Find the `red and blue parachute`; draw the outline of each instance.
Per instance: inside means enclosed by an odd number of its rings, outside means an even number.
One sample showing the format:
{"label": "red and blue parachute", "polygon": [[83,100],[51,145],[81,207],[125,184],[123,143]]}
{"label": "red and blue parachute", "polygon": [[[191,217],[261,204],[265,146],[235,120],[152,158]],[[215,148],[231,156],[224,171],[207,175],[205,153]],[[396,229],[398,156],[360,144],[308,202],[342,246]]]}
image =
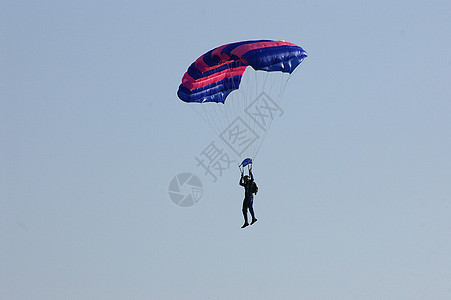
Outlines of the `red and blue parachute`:
{"label": "red and blue parachute", "polygon": [[245,41],[227,44],[216,48],[209,51],[200,57],[189,67],[182,80],[182,84],[179,86],[178,97],[185,102],[195,102],[199,103],[210,102],[217,102],[224,103],[228,95],[234,90],[239,88],[242,76],[248,66],[250,66],[255,70],[274,72],[292,73],[301,62],[307,57],[307,53],[300,46],[284,41],[256,40],[254,41]]}
{"label": "red and blue parachute", "polygon": [[[185,102],[203,118],[225,145],[231,157],[237,162],[241,162],[244,157],[255,159],[273,121],[284,113],[280,105],[288,81],[294,72],[307,56],[306,51],[298,45],[283,41],[261,40],[251,40],[222,45],[207,52],[201,56],[191,64],[183,77],[177,93],[179,98]],[[245,160],[243,166],[252,164],[252,160]],[[300,93],[292,93],[292,97],[300,98]]]}

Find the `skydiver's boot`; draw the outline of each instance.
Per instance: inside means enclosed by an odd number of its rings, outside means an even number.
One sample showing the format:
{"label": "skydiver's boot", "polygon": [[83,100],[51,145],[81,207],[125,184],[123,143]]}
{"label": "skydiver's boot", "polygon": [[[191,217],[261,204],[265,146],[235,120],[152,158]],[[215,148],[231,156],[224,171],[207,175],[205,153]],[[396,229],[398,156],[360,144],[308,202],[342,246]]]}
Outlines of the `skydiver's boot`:
{"label": "skydiver's boot", "polygon": [[248,220],[247,209],[243,204],[243,210],[242,210],[245,223],[244,221],[244,223],[241,227],[241,228],[245,228],[245,227],[249,226]]}
{"label": "skydiver's boot", "polygon": [[249,224],[252,225],[256,222],[257,222],[257,219],[255,218],[253,218],[251,223]]}

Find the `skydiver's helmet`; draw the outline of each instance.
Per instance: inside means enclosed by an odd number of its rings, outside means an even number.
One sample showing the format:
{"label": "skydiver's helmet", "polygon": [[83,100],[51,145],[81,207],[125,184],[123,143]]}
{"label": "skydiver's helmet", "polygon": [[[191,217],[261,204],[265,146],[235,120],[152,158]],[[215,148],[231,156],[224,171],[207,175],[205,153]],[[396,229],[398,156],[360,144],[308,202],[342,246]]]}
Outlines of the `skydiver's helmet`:
{"label": "skydiver's helmet", "polygon": [[247,175],[245,175],[244,178],[244,182],[246,182],[247,183],[250,179],[251,178]]}

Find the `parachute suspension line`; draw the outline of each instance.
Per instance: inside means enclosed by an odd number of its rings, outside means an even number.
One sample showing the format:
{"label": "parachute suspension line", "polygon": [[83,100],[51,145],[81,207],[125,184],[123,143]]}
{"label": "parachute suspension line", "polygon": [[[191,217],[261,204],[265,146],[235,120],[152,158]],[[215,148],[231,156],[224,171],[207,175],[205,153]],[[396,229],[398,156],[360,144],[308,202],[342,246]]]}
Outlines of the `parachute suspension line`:
{"label": "parachute suspension line", "polygon": [[209,122],[214,124],[216,126],[216,130],[215,131],[216,135],[220,132],[221,128],[220,119],[219,120],[217,116],[218,114],[216,104],[217,103],[206,103],[201,106],[205,108],[205,111],[209,111],[207,113],[209,116]]}
{"label": "parachute suspension line", "polygon": [[[268,122],[263,129],[254,118],[259,118],[258,113],[266,113],[263,111],[254,111],[259,108],[253,106],[253,101],[257,101],[259,96],[264,92],[273,101],[278,105],[282,102],[283,96],[287,85],[291,75],[284,76],[272,74],[268,72],[257,71],[250,69],[243,78],[240,88],[231,92],[225,101],[227,103],[217,103],[213,102],[205,103],[196,103],[189,105],[210,127],[216,135],[227,148],[230,147],[221,136],[227,128],[231,126],[238,116],[240,116],[248,128],[245,132],[245,140],[249,142],[248,148],[240,155],[244,157],[237,157],[238,160],[248,157],[256,158],[268,135],[267,129],[271,127],[274,117],[264,119]],[[243,130],[241,126],[233,129]],[[235,156],[236,153],[232,152],[231,155]],[[238,132],[234,132],[231,134],[238,134]],[[234,151],[234,149],[229,150]]]}
{"label": "parachute suspension line", "polygon": [[[278,100],[274,99],[273,98],[273,90],[275,83],[277,80],[277,78],[273,76],[266,75],[263,84],[262,89],[270,99],[271,101]],[[254,158],[256,157],[267,136],[267,130],[270,126],[269,124],[264,130],[263,128],[261,135],[260,135],[258,144],[256,146]],[[272,115],[269,119],[270,123],[274,117]]]}
{"label": "parachute suspension line", "polygon": [[[261,93],[264,89],[265,83],[268,77],[268,73],[266,72],[258,71],[254,71],[254,75],[255,87],[254,92],[250,101],[257,101],[257,97],[259,97],[259,93]],[[257,121],[256,123],[254,119],[254,122],[252,122],[252,129],[255,134],[257,134],[257,138],[256,139],[252,144],[252,149],[251,153],[253,160],[257,154],[256,151],[258,145],[261,141],[262,135],[264,134],[258,126]],[[248,115],[256,113],[251,110]],[[255,109],[258,109],[258,106],[256,106]],[[251,116],[249,116],[250,120]],[[251,104],[250,102],[249,105]]]}
{"label": "parachute suspension line", "polygon": [[[259,76],[256,80],[255,98],[259,97],[263,92],[267,93],[268,91],[266,90],[269,85],[269,87],[271,86],[267,83],[272,80],[267,72],[256,72],[256,76]],[[266,134],[265,129],[260,128],[260,126],[256,123],[258,122],[254,122],[254,131],[259,133],[258,134],[258,138],[257,142],[253,145],[253,157],[251,158],[255,159],[262,144],[263,144]],[[259,109],[256,114],[260,113]],[[270,92],[269,90],[269,94],[271,94]]]}
{"label": "parachute suspension line", "polygon": [[[284,93],[285,93],[285,89],[290,78],[291,78],[291,74],[287,74],[289,75],[287,77],[280,80],[280,87],[277,99],[276,100],[277,105],[280,106],[281,102],[282,102]],[[267,135],[265,135],[257,150],[257,154],[258,153],[265,140]],[[274,118],[270,118],[268,128],[271,127]]]}
{"label": "parachute suspension line", "polygon": [[292,74],[288,74],[287,78],[283,81],[281,82],[283,86],[281,86],[278,99],[279,105],[282,102],[284,93],[285,93],[285,90],[289,80],[291,78]]}
{"label": "parachute suspension line", "polygon": [[[221,104],[221,110],[223,118],[221,120],[225,121],[224,122],[221,127],[223,131],[224,130],[225,130],[230,122],[231,116],[230,108],[229,105],[230,103],[229,102],[233,101],[233,90],[226,99],[225,98],[224,103]],[[234,66],[230,63],[227,64],[229,68],[233,67]],[[233,82],[232,84],[233,84],[232,88],[236,88],[236,87]],[[221,131],[220,135],[222,133]]]}
{"label": "parachute suspension line", "polygon": [[[213,126],[214,123],[210,122],[203,114],[201,114],[197,109],[196,110],[192,104],[188,104],[189,107],[190,105],[190,108],[194,111],[208,124],[213,131],[214,132],[216,133],[217,130],[218,129]],[[205,112],[205,108],[202,107],[202,108]],[[193,104],[196,105],[198,104]]]}
{"label": "parachute suspension line", "polygon": [[217,110],[216,103],[204,103],[206,104],[202,106],[208,109],[208,114],[210,117],[210,122],[215,124],[216,128],[215,134],[216,133],[217,135],[221,128],[220,119],[218,118],[218,114]]}
{"label": "parachute suspension line", "polygon": [[[248,86],[249,86],[249,90],[248,97],[246,97],[245,105],[244,110],[245,110],[251,106],[252,102],[255,98],[255,96],[254,91],[258,91],[258,86],[257,71],[252,68],[252,69],[249,70],[250,79],[251,79]],[[246,140],[248,140],[252,141],[249,145],[249,147],[248,154],[245,156],[249,156],[253,158],[254,154],[255,141],[253,141],[253,134],[257,134],[254,126],[252,126],[251,129],[253,131],[247,130],[246,133]],[[246,125],[250,127],[251,123],[252,124],[250,115],[250,111],[245,112],[245,121]],[[253,125],[255,125],[255,121],[254,123]]]}
{"label": "parachute suspension line", "polygon": [[216,120],[218,120],[222,123],[221,124],[220,128],[224,128],[225,123],[223,122],[227,122],[227,114],[225,106],[225,104],[221,103],[214,103],[215,107],[214,109],[215,109]]}
{"label": "parachute suspension line", "polygon": [[224,123],[227,121],[224,112],[223,105],[225,105],[221,103],[212,102],[202,105],[207,108],[208,108],[208,115],[210,116],[210,120],[209,121],[214,124],[215,124],[216,128],[215,134],[218,136],[220,135],[224,127]]}
{"label": "parachute suspension line", "polygon": [[[271,86],[272,86],[271,81],[273,82],[277,79],[272,75],[275,75],[268,72],[259,72],[258,76],[261,77],[257,79],[257,80],[260,85],[256,91],[256,95],[255,96],[256,98],[262,96],[262,93],[268,93],[268,96],[271,95]],[[253,151],[254,156],[253,158],[255,159],[264,141],[267,134],[268,127],[264,128],[261,128],[259,124],[256,122],[254,122],[254,130],[259,133],[257,134],[259,135],[257,144],[255,143]],[[269,85],[270,89],[268,92],[267,90],[267,85],[268,87]],[[257,111],[257,113],[262,113],[264,112]]]}
{"label": "parachute suspension line", "polygon": [[280,93],[278,103],[278,105],[281,105],[284,99],[284,98],[286,87],[292,75],[293,74],[288,74],[288,75],[284,81],[283,83],[283,87],[280,89]]}
{"label": "parachute suspension line", "polygon": [[[243,137],[244,142],[249,141],[248,148],[244,150],[241,156],[249,157],[254,155],[255,144],[257,141],[253,140],[256,134],[255,127],[255,122],[252,122],[250,114],[253,111],[248,110],[255,99],[255,93],[258,89],[257,73],[252,67],[248,67],[246,71],[243,75],[240,89],[241,91],[241,95],[239,106],[237,106],[238,110],[238,115],[241,115],[247,129],[243,128],[242,130],[245,130]],[[245,157],[240,157],[241,160]]]}

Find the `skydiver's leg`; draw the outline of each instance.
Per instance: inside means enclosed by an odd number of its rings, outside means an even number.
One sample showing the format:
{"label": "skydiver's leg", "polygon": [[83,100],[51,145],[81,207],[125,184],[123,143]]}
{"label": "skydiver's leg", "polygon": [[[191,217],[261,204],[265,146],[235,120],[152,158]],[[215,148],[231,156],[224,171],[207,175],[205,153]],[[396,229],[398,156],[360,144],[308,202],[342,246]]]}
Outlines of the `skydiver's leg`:
{"label": "skydiver's leg", "polygon": [[255,219],[255,217],[253,207],[253,201],[251,200],[249,200],[249,211],[253,219]]}
{"label": "skydiver's leg", "polygon": [[248,202],[246,199],[243,201],[243,205],[242,210],[245,222],[246,223],[248,223],[248,217],[247,213],[248,207]]}
{"label": "skydiver's leg", "polygon": [[253,199],[250,199],[249,204],[249,210],[252,217],[252,221],[251,224],[255,223],[258,220],[255,217],[254,211],[253,208]]}
{"label": "skydiver's leg", "polygon": [[244,219],[244,225],[241,227],[243,228],[247,226],[248,224],[249,226],[248,219],[247,211],[248,207],[248,201],[245,199],[244,198],[242,210]]}

